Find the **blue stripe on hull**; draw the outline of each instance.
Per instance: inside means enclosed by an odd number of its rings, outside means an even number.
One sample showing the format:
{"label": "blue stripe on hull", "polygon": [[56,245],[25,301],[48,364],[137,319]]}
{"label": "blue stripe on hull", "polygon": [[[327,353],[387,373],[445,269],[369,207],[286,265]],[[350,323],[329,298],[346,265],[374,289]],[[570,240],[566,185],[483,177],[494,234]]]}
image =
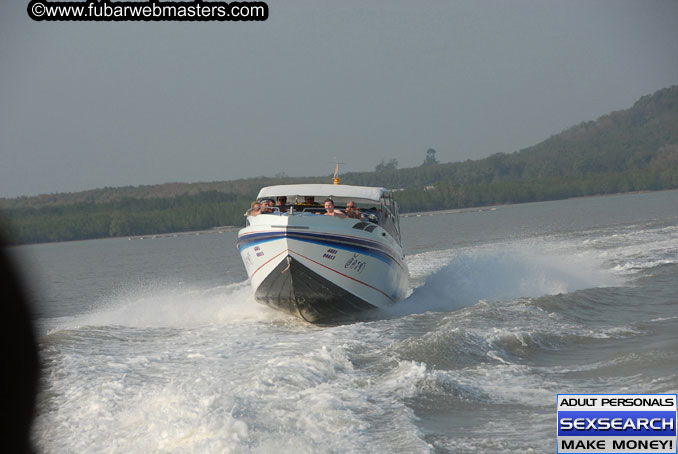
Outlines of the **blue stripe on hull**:
{"label": "blue stripe on hull", "polygon": [[239,238],[237,246],[240,251],[259,244],[280,239],[288,238],[304,242],[337,248],[374,257],[390,266],[394,264],[402,266],[399,260],[394,257],[385,247],[378,243],[368,240],[358,239],[326,234],[291,232],[267,232],[251,234]]}

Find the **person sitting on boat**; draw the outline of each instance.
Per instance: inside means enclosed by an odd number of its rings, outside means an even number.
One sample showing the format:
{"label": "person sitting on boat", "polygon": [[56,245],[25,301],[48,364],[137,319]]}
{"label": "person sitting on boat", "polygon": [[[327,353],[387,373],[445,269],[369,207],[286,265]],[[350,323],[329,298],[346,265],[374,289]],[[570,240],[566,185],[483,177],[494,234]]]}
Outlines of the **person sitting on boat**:
{"label": "person sitting on boat", "polygon": [[254,201],[253,203],[252,201],[250,212],[249,214],[252,216],[256,216],[260,214],[261,214],[261,206],[260,202],[256,201]]}
{"label": "person sitting on boat", "polygon": [[348,201],[346,207],[346,216],[349,218],[364,220],[364,216],[357,207],[353,201]]}
{"label": "person sitting on boat", "polygon": [[287,197],[285,196],[278,196],[277,198],[277,202],[276,206],[277,206],[281,213],[283,213],[289,210],[290,206],[288,205],[287,204]]}
{"label": "person sitting on boat", "polygon": [[264,213],[269,214],[274,212],[273,208],[274,206],[273,200],[268,199],[264,199],[261,203],[261,213]]}
{"label": "person sitting on boat", "polygon": [[309,206],[322,206],[317,202],[315,202],[315,197],[313,196],[304,196],[304,202],[298,205]]}
{"label": "person sitting on boat", "polygon": [[331,199],[326,199],[324,203],[324,206],[326,211],[325,215],[336,216],[341,218],[345,218],[346,214],[342,211],[338,209],[335,208],[334,203]]}

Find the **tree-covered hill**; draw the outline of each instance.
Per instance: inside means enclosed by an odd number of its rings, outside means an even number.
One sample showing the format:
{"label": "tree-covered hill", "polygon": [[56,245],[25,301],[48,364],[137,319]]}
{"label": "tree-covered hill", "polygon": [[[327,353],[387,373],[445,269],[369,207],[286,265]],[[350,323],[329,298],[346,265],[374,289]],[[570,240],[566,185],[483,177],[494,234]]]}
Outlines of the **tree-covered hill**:
{"label": "tree-covered hill", "polygon": [[[381,162],[373,172],[353,172],[342,175],[342,183],[394,188],[403,211],[435,210],[493,204],[514,203],[630,191],[678,188],[678,85],[641,98],[630,109],[614,112],[570,128],[534,146],[512,153],[497,153],[485,159],[452,163],[437,163],[434,150],[428,149],[422,166],[397,170],[397,161]],[[330,176],[314,177],[261,177],[209,183],[172,183],[134,187],[106,188],[74,193],[53,194],[0,200],[0,210],[7,222],[10,238],[17,243],[57,241],[114,236],[138,235],[210,228],[219,225],[241,225],[244,220],[242,215],[262,186],[278,184],[330,182]]]}
{"label": "tree-covered hill", "polygon": [[526,179],[581,178],[591,175],[664,168],[671,163],[675,166],[678,159],[678,86],[674,86],[643,97],[637,101],[632,108],[602,116],[598,120],[585,122],[570,128],[534,146],[512,153],[497,153],[485,159],[379,172],[354,173],[345,175],[343,182],[357,184],[377,184],[392,188],[412,188],[429,186],[444,181],[460,185],[470,185],[488,183],[499,183]]}

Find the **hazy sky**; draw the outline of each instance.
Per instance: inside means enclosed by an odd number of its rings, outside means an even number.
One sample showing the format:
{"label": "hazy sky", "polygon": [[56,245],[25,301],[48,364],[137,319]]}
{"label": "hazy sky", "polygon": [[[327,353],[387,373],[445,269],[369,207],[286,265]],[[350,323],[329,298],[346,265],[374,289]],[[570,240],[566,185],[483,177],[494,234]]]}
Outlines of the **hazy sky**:
{"label": "hazy sky", "polygon": [[372,170],[381,160],[396,158],[402,168],[421,164],[428,148],[436,148],[440,162],[482,158],[497,152],[513,152],[537,143],[577,123],[631,106],[639,97],[678,83],[678,1],[479,1],[318,1],[269,0],[269,19],[264,22],[125,22],[33,22],[26,13],[27,0],[0,2],[0,197],[85,190],[96,187],[223,180],[283,172],[291,176],[331,174],[333,157],[345,162],[342,171]]}

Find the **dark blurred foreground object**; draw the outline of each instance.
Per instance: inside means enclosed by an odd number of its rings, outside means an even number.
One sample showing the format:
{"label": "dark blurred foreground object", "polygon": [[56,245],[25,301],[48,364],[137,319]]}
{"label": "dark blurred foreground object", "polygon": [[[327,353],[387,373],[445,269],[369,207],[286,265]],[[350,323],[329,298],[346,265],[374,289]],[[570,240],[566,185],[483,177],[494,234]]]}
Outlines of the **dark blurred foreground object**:
{"label": "dark blurred foreground object", "polygon": [[0,319],[4,325],[0,329],[0,452],[21,454],[34,452],[30,441],[31,427],[34,415],[39,376],[39,368],[38,351],[27,298],[16,267],[9,256],[4,238],[0,238],[0,296],[2,300],[0,307]]}

